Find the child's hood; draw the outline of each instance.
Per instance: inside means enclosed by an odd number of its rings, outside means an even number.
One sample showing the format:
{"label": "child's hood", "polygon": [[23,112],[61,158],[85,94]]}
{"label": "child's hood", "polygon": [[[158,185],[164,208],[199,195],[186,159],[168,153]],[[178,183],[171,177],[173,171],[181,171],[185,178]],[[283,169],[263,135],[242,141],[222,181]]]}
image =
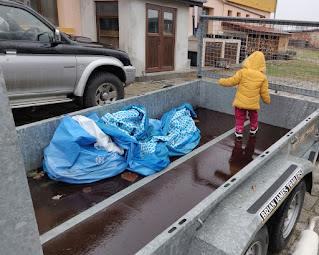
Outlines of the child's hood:
{"label": "child's hood", "polygon": [[263,73],[265,73],[266,67],[264,55],[262,52],[258,51],[257,51],[253,53],[245,60],[244,65],[244,67],[247,68],[259,71]]}

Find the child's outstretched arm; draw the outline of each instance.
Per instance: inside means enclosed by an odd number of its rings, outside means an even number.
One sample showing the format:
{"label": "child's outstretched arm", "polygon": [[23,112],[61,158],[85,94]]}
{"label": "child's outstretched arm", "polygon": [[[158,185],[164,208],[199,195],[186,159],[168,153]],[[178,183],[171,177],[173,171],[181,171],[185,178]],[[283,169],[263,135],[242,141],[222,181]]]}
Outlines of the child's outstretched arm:
{"label": "child's outstretched arm", "polygon": [[234,86],[238,84],[239,84],[240,81],[242,77],[242,73],[241,70],[237,72],[234,76],[227,79],[222,78],[219,80],[219,84],[223,86],[228,87]]}
{"label": "child's outstretched arm", "polygon": [[264,81],[262,84],[261,88],[260,93],[262,100],[265,104],[269,104],[270,102],[270,97],[268,87],[269,86],[268,83],[268,81],[266,77]]}

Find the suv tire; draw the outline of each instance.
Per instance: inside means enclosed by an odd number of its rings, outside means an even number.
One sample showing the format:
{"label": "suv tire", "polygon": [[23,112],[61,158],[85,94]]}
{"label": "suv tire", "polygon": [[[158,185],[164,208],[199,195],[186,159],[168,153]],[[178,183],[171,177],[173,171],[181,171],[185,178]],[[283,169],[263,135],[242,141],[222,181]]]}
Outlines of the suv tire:
{"label": "suv tire", "polygon": [[119,78],[115,75],[111,73],[105,72],[99,72],[92,74],[88,81],[84,92],[83,101],[83,105],[85,108],[99,105],[103,105],[108,104],[120,99],[124,99],[124,88],[122,83]]}

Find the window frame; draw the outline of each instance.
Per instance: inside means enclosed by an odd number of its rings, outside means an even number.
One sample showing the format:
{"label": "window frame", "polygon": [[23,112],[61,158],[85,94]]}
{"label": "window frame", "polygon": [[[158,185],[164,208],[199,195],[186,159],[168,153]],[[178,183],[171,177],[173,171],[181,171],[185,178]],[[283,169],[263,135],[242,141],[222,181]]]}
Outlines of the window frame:
{"label": "window frame", "polygon": [[[118,1],[95,1],[95,8],[96,24],[97,40],[98,42],[100,38],[99,22],[99,18],[115,18],[119,19],[119,15],[118,14],[116,15],[105,15],[101,14],[103,15],[97,13],[98,3],[117,3],[118,5]],[[118,36],[113,36],[116,37],[119,39],[119,30],[118,32]]]}
{"label": "window frame", "polygon": [[202,11],[203,15],[209,15],[209,9],[211,8],[207,7],[203,7]]}
{"label": "window frame", "polygon": [[228,10],[228,14],[227,15],[228,17],[232,17],[232,10]]}

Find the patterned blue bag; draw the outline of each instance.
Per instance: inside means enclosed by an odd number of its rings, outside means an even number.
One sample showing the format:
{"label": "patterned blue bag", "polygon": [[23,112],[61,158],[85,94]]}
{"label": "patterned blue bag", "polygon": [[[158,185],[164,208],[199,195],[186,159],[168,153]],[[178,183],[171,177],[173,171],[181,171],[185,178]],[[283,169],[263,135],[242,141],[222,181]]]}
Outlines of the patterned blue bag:
{"label": "patterned blue bag", "polygon": [[[161,170],[169,164],[170,162],[168,155],[168,150],[166,147],[166,137],[154,137],[154,135],[161,134],[157,127],[155,128],[149,121],[145,108],[139,105],[132,105],[112,114],[107,113],[98,121],[98,125],[106,134],[110,135],[117,144],[127,151],[125,155],[128,165],[127,169],[143,175],[149,175]],[[96,119],[98,118],[91,115],[90,118]],[[152,120],[152,123],[159,123],[156,121]]]}
{"label": "patterned blue bag", "polygon": [[188,153],[194,149],[198,144],[200,140],[200,132],[198,128],[197,128],[193,119],[198,117],[190,104],[185,103],[181,106],[170,111],[163,115],[161,120],[162,124],[162,132],[165,137],[166,135],[167,143],[167,147],[169,151],[169,157],[174,156],[179,156],[184,155]]}

